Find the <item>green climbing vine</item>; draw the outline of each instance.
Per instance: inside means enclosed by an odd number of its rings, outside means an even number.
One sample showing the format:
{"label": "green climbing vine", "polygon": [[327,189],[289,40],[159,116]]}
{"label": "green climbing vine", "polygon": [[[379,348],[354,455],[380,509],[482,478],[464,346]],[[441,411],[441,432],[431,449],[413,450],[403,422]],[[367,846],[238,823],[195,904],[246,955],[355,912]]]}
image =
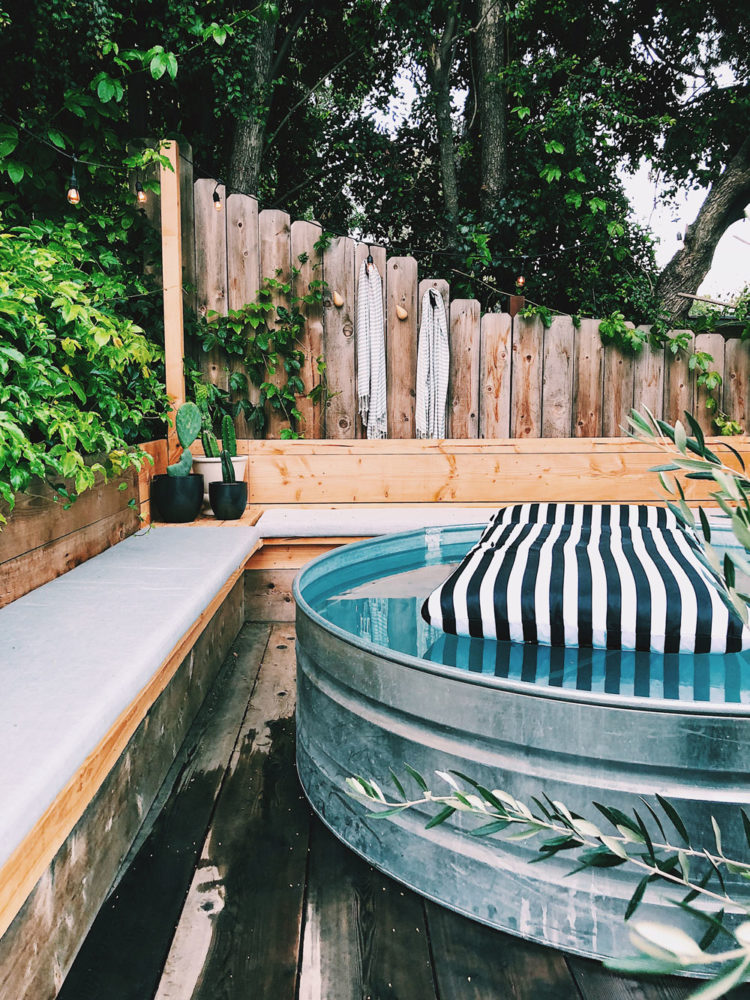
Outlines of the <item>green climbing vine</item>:
{"label": "green climbing vine", "polygon": [[[231,371],[226,391],[204,380],[197,366],[187,363],[187,376],[192,396],[204,415],[204,428],[215,432],[224,414],[243,416],[254,432],[261,437],[266,429],[269,411],[279,414],[289,424],[281,430],[281,439],[299,438],[301,434],[302,415],[297,404],[298,397],[310,399],[315,405],[324,405],[328,395],[323,357],[316,358],[319,382],[306,392],[301,373],[305,357],[299,346],[307,322],[301,307],[318,305],[322,300],[327,283],[319,279],[311,280],[304,295],[293,295],[291,282],[300,272],[294,267],[289,280],[282,280],[278,271],[275,277],[264,278],[255,300],[223,316],[212,312],[199,326],[198,335],[203,351],[208,352],[218,347],[230,358],[240,358],[245,371]],[[256,400],[250,400],[250,385],[258,390]],[[290,304],[278,305],[274,296],[282,297]]]}

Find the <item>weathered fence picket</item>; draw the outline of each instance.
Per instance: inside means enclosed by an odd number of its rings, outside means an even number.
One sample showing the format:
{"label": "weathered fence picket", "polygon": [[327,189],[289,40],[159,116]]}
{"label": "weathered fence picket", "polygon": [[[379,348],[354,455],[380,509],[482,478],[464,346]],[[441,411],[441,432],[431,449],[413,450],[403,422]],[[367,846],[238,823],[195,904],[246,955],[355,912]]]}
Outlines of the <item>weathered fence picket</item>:
{"label": "weathered fence picket", "polygon": [[[684,411],[688,410],[692,412],[693,404],[694,379],[691,375],[688,359],[693,350],[694,338],[691,333],[689,338],[687,352],[680,352],[674,356],[670,351],[665,351],[664,419],[673,422],[678,419],[684,419]],[[686,331],[674,331],[678,334]]]}
{"label": "weathered fence picket", "polygon": [[[323,338],[327,383],[332,396],[328,400],[325,415],[325,436],[330,439],[347,439],[356,437],[359,424],[354,329],[355,308],[354,243],[350,238],[334,238],[324,253],[323,269],[327,287],[323,300]],[[335,305],[334,297],[340,297],[344,302],[339,306]]]}
{"label": "weathered fence picket", "polygon": [[634,357],[610,345],[605,348],[603,356],[602,432],[603,437],[614,437],[622,435],[627,424],[627,418],[633,406],[634,390]]}
{"label": "weathered fence picket", "polygon": [[542,416],[541,437],[569,437],[571,433],[571,417],[573,402],[573,369],[575,353],[575,330],[572,319],[566,316],[557,316],[552,319],[551,325],[544,335],[542,391]]}
{"label": "weathered fence picket", "polygon": [[750,418],[750,348],[747,343],[737,338],[727,340],[725,344],[724,389],[723,407],[728,414],[745,428]]}
{"label": "weathered fence picket", "polygon": [[541,437],[542,427],[542,383],[544,330],[541,318],[523,319],[516,317],[512,349],[511,437]]}
{"label": "weathered fence picket", "polygon": [[[292,283],[292,294],[300,311],[306,319],[304,335],[298,346],[305,356],[300,376],[308,391],[319,384],[321,377],[318,371],[318,359],[324,355],[323,336],[323,301],[308,303],[301,302],[302,297],[308,294],[310,283],[323,280],[322,254],[315,247],[323,232],[318,224],[305,221],[294,221],[291,227],[291,253],[293,270]],[[322,406],[313,404],[309,398],[299,397],[297,406],[302,418],[302,432],[311,439],[324,437]]]}
{"label": "weathered fence picket", "polygon": [[[213,194],[216,189],[221,198],[225,199],[225,188],[208,179],[199,179],[194,186],[196,289],[196,306],[200,316],[209,317],[212,312],[222,315],[227,313],[227,238],[225,213],[216,211],[213,200]],[[226,388],[228,384],[227,371],[227,359],[220,350],[214,349],[202,358],[202,367],[213,384]]]}
{"label": "weathered fence picket", "polygon": [[[559,314],[545,330],[539,318],[512,320],[506,312],[481,315],[477,300],[451,299],[447,280],[419,277],[417,261],[411,257],[386,258],[385,248],[344,237],[334,237],[322,254],[314,248],[323,231],[316,222],[291,221],[284,211],[259,211],[255,199],[234,193],[225,199],[224,187],[210,180],[193,181],[183,150],[181,184],[184,279],[196,288],[183,299],[203,316],[239,308],[255,298],[264,278],[289,280],[293,299],[305,295],[311,281],[325,280],[322,304],[298,304],[307,321],[299,346],[305,356],[301,377],[307,392],[319,382],[317,359],[323,356],[329,400],[325,409],[300,396],[301,432],[308,438],[353,439],[367,435],[357,414],[356,325],[359,269],[370,252],[383,280],[384,334],[386,347],[388,434],[394,438],[412,438],[415,433],[416,372],[422,297],[431,288],[442,296],[448,318],[451,359],[447,414],[447,435],[458,438],[620,436],[631,408],[645,407],[672,423],[686,410],[694,411],[706,433],[712,430],[705,396],[687,362],[693,348],[709,353],[724,383],[717,395],[718,405],[744,427],[750,416],[750,344],[715,333],[690,336],[688,351],[672,352],[647,345],[634,357],[601,342],[598,320],[585,319],[576,330],[570,317]],[[226,388],[228,373],[243,367],[216,350],[206,354],[190,348],[209,379]],[[277,437],[287,422],[284,414],[270,413],[267,437]],[[237,419],[238,435],[249,438],[251,431],[241,417]],[[274,305],[290,305],[290,299],[276,290]],[[216,211],[213,191],[218,191],[226,210]],[[257,402],[258,390],[250,385],[250,399]],[[284,376],[280,371],[268,381],[277,382]],[[269,329],[275,329],[275,315],[268,320]]]}
{"label": "weathered fence picket", "polygon": [[451,351],[448,393],[448,408],[447,435],[456,438],[477,438],[479,427],[480,324],[480,308],[477,300],[455,299],[450,302],[450,321],[449,332]]}
{"label": "weathered fence picket", "polygon": [[488,313],[481,316],[479,436],[488,439],[510,437],[510,416],[512,361],[512,319],[508,313]]}
{"label": "weathered fence picket", "polygon": [[388,436],[397,439],[409,439],[415,436],[415,393],[417,362],[417,261],[412,257],[396,257],[388,259],[386,271],[386,337],[388,420]]}
{"label": "weathered fence picket", "polygon": [[[654,415],[659,416],[663,413],[664,405],[665,371],[665,347],[653,347],[647,342],[635,359],[633,372],[634,382],[633,407],[637,409],[648,408]],[[644,325],[638,328],[648,333],[651,326]]]}
{"label": "weathered fence picket", "polygon": [[603,352],[603,347],[599,333],[599,320],[583,319],[576,337],[576,358],[574,372],[573,437],[597,437],[602,435]]}

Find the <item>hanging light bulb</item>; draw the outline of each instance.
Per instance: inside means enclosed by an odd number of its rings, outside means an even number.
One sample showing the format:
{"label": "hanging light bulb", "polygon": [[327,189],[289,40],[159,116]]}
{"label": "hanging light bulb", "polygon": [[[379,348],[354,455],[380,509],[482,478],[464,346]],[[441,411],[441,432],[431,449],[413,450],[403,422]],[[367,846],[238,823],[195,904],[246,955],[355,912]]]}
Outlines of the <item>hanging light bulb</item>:
{"label": "hanging light bulb", "polygon": [[69,185],[67,192],[67,200],[72,206],[80,203],[80,195],[75,168],[76,158],[74,155],[72,170]]}
{"label": "hanging light bulb", "polygon": [[516,279],[516,287],[519,291],[524,288],[526,279],[523,275],[519,275]]}
{"label": "hanging light bulb", "polygon": [[218,190],[220,182],[221,181],[217,181],[215,189],[213,193],[213,201],[215,210],[218,212],[222,211],[223,205],[222,201],[221,196]]}
{"label": "hanging light bulb", "polygon": [[135,184],[135,191],[137,204],[141,206],[145,205],[147,200],[147,196],[142,184],[140,180],[137,180]]}

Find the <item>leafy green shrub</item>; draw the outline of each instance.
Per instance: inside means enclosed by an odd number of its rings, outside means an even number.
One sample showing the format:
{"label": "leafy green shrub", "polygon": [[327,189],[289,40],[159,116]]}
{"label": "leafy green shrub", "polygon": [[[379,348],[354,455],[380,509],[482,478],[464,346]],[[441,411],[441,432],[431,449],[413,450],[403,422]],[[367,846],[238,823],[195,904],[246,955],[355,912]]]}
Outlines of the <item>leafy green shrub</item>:
{"label": "leafy green shrub", "polygon": [[140,465],[144,453],[129,446],[160,433],[169,407],[163,383],[163,349],[148,339],[141,328],[123,314],[127,282],[115,252],[94,243],[83,223],[36,222],[0,233],[0,497],[12,510],[15,494],[27,490],[32,477],[72,477],[76,495],[95,484],[97,474],[117,474],[130,465]]}

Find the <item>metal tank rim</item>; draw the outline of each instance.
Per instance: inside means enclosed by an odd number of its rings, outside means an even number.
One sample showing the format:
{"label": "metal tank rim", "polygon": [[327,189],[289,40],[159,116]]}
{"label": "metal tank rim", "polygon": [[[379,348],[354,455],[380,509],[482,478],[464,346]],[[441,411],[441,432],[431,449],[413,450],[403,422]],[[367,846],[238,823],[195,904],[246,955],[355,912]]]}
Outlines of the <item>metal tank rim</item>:
{"label": "metal tank rim", "polygon": [[688,715],[750,718],[750,703],[701,702],[614,695],[605,693],[544,687],[524,681],[517,681],[460,670],[370,642],[330,622],[305,599],[303,591],[313,581],[332,574],[344,564],[350,564],[358,554],[383,548],[385,553],[404,551],[403,543],[438,535],[441,539],[462,533],[472,534],[476,538],[482,529],[481,525],[468,524],[426,528],[379,536],[346,544],[316,557],[306,564],[294,578],[292,590],[298,613],[302,613],[321,629],[357,648],[413,670],[454,679],[481,687],[510,691],[533,698],[546,698],[563,702],[598,705],[610,708]]}

